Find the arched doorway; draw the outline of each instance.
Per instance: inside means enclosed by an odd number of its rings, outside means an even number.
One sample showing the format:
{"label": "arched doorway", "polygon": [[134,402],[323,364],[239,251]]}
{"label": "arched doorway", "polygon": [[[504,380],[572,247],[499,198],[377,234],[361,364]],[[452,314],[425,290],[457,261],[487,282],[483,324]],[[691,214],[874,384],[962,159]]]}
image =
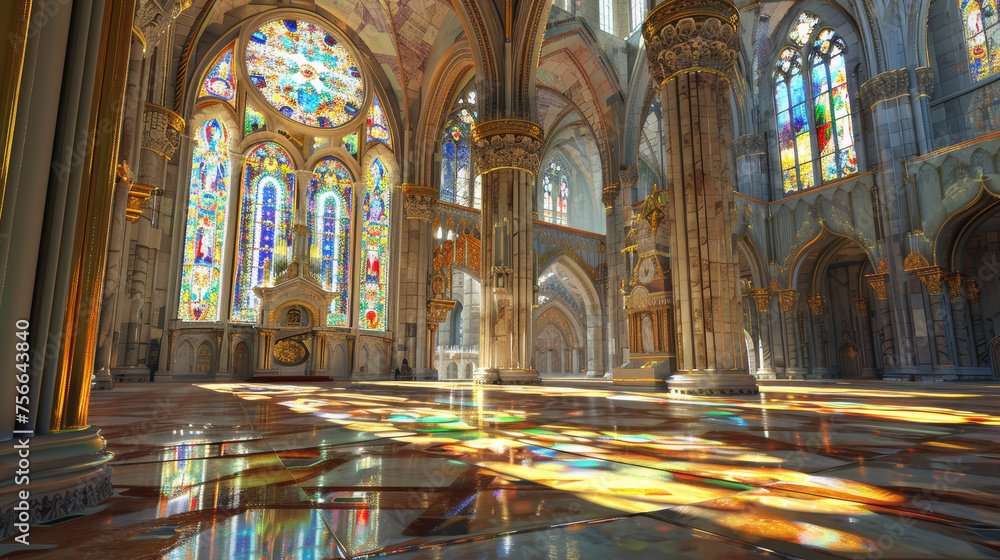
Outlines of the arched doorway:
{"label": "arched doorway", "polygon": [[200,375],[211,375],[215,374],[213,360],[213,350],[211,345],[206,340],[198,347],[195,372]]}
{"label": "arched doorway", "polygon": [[236,346],[233,353],[233,360],[232,375],[238,379],[245,379],[249,378],[249,352],[245,342],[239,342]]}

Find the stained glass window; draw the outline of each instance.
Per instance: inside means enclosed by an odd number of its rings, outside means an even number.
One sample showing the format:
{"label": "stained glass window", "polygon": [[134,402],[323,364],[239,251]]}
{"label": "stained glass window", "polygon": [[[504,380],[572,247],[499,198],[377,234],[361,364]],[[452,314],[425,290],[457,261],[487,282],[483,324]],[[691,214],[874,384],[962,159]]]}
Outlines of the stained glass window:
{"label": "stained glass window", "polygon": [[468,140],[471,133],[470,127],[474,120],[468,110],[463,109],[457,114],[457,118],[452,118],[446,127],[442,144],[441,178],[439,199],[443,201],[468,206],[473,203],[471,161],[470,145]]}
{"label": "stained glass window", "polygon": [[819,18],[807,13],[801,12],[789,31],[789,39],[796,44],[800,46],[805,46],[808,41]]}
{"label": "stained glass window", "polygon": [[549,163],[548,170],[542,178],[543,204],[543,220],[552,223],[567,225],[568,221],[568,180],[562,169],[562,164],[553,161]]}
{"label": "stained glass window", "polygon": [[229,135],[225,125],[216,119],[209,119],[198,130],[194,144],[189,192],[178,318],[184,321],[217,321],[219,314],[219,296],[222,266],[221,262],[226,234],[227,204],[230,180]]}
{"label": "stained glass window", "polygon": [[477,209],[482,209],[482,175],[477,175],[474,181],[473,200],[473,207]]}
{"label": "stained glass window", "polygon": [[775,82],[774,91],[778,130],[778,138],[783,188],[785,192],[792,192],[814,186],[814,180],[812,164],[812,141],[806,103],[805,84],[801,69],[801,56],[795,49],[787,48],[780,53],[775,73]]}
{"label": "stained glass window", "polygon": [[246,159],[242,186],[241,207],[231,320],[239,322],[253,322],[258,319],[259,301],[252,288],[273,281],[276,272],[280,273],[289,260],[291,245],[291,229],[293,210],[294,168],[289,155],[279,144],[267,142],[258,145],[251,150]]}
{"label": "stained glass window", "polygon": [[218,55],[203,79],[198,96],[203,97],[216,97],[233,104],[236,96],[237,79],[232,68],[234,47],[232,43]]}
{"label": "stained glass window", "polygon": [[823,181],[834,180],[857,172],[858,168],[854,142],[850,111],[850,97],[847,84],[846,69],[844,59],[844,41],[831,29],[824,29],[818,35],[813,45],[812,64],[812,76],[814,111],[821,173]]}
{"label": "stained glass window", "polygon": [[247,101],[245,106],[244,133],[246,135],[261,131],[266,130],[266,123],[264,115],[253,106],[251,102]]}
{"label": "stained glass window", "polygon": [[371,142],[378,141],[391,148],[391,139],[387,119],[378,95],[375,94],[371,108],[369,110],[367,120],[367,142]]}
{"label": "stained glass window", "polygon": [[298,123],[321,128],[337,127],[354,119],[362,109],[365,101],[364,83],[354,57],[341,42],[316,24],[299,20],[274,20],[263,25],[252,34],[246,49],[246,67],[252,84],[270,104],[284,116]]}
{"label": "stained glass window", "polygon": [[353,156],[357,159],[358,153],[358,144],[359,136],[357,131],[353,133],[348,135],[343,138],[343,147]]}
{"label": "stained glass window", "polygon": [[960,0],[960,6],[965,29],[965,35],[971,75],[974,82],[994,74],[1000,71],[1000,21],[996,6],[996,0]]}
{"label": "stained glass window", "polygon": [[330,157],[322,160],[314,167],[313,176],[308,188],[308,224],[311,234],[310,258],[313,268],[318,267],[318,276],[325,290],[336,293],[328,311],[327,326],[348,326],[349,300],[351,277],[350,252],[353,208],[352,203],[353,179],[347,167],[340,160]]}
{"label": "stained glass window", "polygon": [[385,330],[387,315],[386,309],[388,288],[389,212],[391,179],[388,170],[379,158],[374,158],[366,171],[365,179],[366,190],[361,211],[362,229],[360,251],[364,264],[361,281],[360,308],[360,327],[369,330]]}

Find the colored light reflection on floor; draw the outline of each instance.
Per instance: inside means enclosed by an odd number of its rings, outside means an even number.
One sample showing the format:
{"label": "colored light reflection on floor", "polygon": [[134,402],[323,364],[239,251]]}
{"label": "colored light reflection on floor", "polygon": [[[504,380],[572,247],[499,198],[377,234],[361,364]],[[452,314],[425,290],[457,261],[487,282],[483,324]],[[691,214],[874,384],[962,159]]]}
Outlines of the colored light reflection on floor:
{"label": "colored light reflection on floor", "polygon": [[[116,494],[101,511],[48,528],[33,528],[33,538],[59,546],[48,558],[148,557],[153,558],[326,558],[330,557],[431,558],[750,558],[778,554],[799,558],[1000,558],[1000,518],[997,447],[1000,389],[902,391],[898,396],[891,386],[783,386],[752,400],[666,398],[663,394],[611,390],[598,382],[586,387],[476,387],[469,384],[407,383],[335,383],[308,385],[229,383],[194,386],[164,383],[153,396],[143,387],[122,387],[96,395],[90,415],[118,456],[112,467]],[[982,391],[985,399],[958,397]]]}

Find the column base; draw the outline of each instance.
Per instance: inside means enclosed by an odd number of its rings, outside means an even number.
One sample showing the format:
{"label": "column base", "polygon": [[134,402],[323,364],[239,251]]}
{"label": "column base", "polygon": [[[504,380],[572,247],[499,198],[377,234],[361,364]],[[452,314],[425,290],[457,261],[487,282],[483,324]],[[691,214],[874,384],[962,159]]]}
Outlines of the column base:
{"label": "column base", "polygon": [[102,369],[94,372],[92,380],[92,390],[110,390],[114,388],[115,384],[115,380],[110,371],[110,370],[102,368]]}
{"label": "column base", "polygon": [[[47,522],[95,506],[113,493],[110,462],[115,456],[105,450],[105,442],[98,428],[91,427],[84,430],[32,437],[27,442],[27,458],[30,462],[29,483],[24,485],[10,484],[0,489],[0,540],[26,531],[16,525],[24,523],[21,511],[27,511],[29,525]],[[0,464],[9,466],[12,473],[16,470],[25,448],[17,447],[21,441],[16,437],[0,445]],[[22,491],[28,492],[28,500],[22,500],[20,495]]]}
{"label": "column base", "polygon": [[670,393],[679,395],[724,397],[739,396],[752,396],[760,394],[755,378],[748,373],[720,372],[703,370],[699,371],[680,372],[668,378],[667,385]]}
{"label": "column base", "polygon": [[754,371],[753,376],[758,380],[775,380],[778,378],[776,371],[769,369],[761,368]]}
{"label": "column base", "polygon": [[541,385],[541,380],[536,369],[501,369],[485,368],[477,371],[473,374],[474,383],[485,385]]}

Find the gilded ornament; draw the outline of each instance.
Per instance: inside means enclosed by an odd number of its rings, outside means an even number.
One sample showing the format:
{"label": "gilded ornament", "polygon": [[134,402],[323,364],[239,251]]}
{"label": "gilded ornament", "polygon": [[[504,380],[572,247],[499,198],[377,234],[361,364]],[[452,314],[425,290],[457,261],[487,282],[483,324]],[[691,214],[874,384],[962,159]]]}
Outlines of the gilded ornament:
{"label": "gilded ornament", "polygon": [[651,77],[660,85],[682,71],[712,71],[728,77],[734,68],[739,47],[738,25],[739,13],[733,4],[724,0],[672,0],[658,5],[647,17],[643,25],[643,33]]}
{"label": "gilded ornament", "polygon": [[767,288],[751,288],[750,293],[751,297],[754,299],[758,312],[762,313],[767,311],[773,296],[771,289]]}
{"label": "gilded ornament", "polygon": [[810,294],[807,300],[808,305],[813,315],[820,315],[823,313],[826,300],[825,296],[819,292]]}
{"label": "gilded ornament", "polygon": [[785,289],[778,292],[780,306],[783,311],[788,312],[794,308],[796,299],[799,293],[795,290],[789,289]]}
{"label": "gilded ornament", "polygon": [[542,141],[544,136],[542,128],[534,122],[518,119],[500,119],[476,124],[472,132],[474,149],[473,154],[477,169],[483,174],[499,169],[519,169],[535,175],[539,169]]}
{"label": "gilded ornament", "polygon": [[960,299],[962,294],[963,276],[960,272],[952,272],[941,275],[949,291],[949,295],[956,300]]}
{"label": "gilded ornament", "polygon": [[434,214],[434,210],[438,197],[438,192],[436,189],[405,183],[401,185],[403,197],[403,204],[406,218],[430,222]]}
{"label": "gilded ornament", "polygon": [[860,297],[853,300],[855,307],[858,313],[862,317],[869,317],[869,312],[867,299],[863,297]]}

